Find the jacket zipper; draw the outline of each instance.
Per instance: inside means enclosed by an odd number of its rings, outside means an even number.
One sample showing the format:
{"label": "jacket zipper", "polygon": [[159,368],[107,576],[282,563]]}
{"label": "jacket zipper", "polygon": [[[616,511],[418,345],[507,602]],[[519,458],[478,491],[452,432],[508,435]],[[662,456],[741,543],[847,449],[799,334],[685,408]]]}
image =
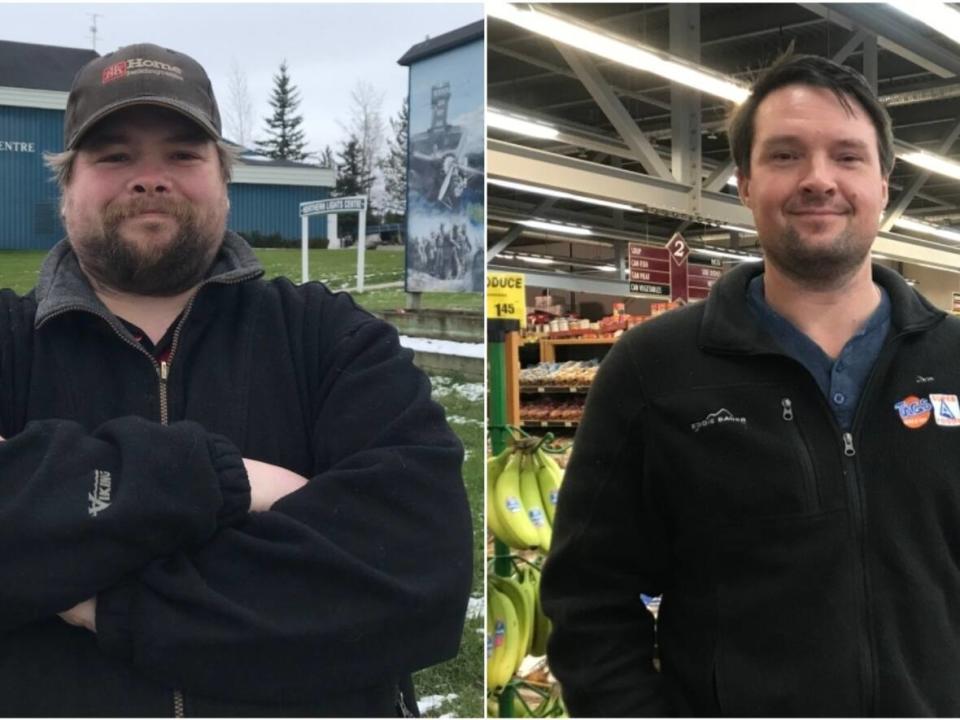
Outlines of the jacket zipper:
{"label": "jacket zipper", "polygon": [[810,450],[803,435],[798,423],[794,423],[794,412],[791,398],[781,398],[782,419],[793,427],[792,436],[794,445],[800,458],[804,477],[807,512],[816,512],[820,507],[819,491],[816,474],[812,460]]}
{"label": "jacket zipper", "polygon": [[398,686],[396,690],[397,694],[397,700],[396,705],[400,713],[400,717],[407,718],[411,718],[415,716],[406,705],[403,692]]}
{"label": "jacket zipper", "polygon": [[[818,387],[816,393],[833,427],[840,437],[843,456],[841,460],[855,537],[859,551],[862,610],[862,630],[866,641],[862,644],[861,663],[864,676],[862,688],[862,716],[872,715],[875,701],[876,684],[874,680],[874,656],[869,581],[867,569],[866,528],[864,505],[857,464],[854,434],[860,427],[863,409],[878,368],[893,351],[900,339],[919,330],[905,330],[891,337],[881,350],[863,387],[851,431],[845,431],[839,426],[833,413]],[[792,402],[790,407],[783,406],[784,420],[793,419]],[[781,355],[802,367],[801,363],[788,356]]]}
{"label": "jacket zipper", "polygon": [[[185,322],[201,289],[211,281],[206,281],[198,286],[197,290],[191,297],[178,324],[174,331],[170,353],[166,361],[159,362],[139,344],[123,335],[105,315],[87,307],[78,305],[68,306],[45,318],[42,324],[59,315],[73,311],[81,311],[88,312],[104,320],[118,338],[128,345],[147,357],[155,368],[159,382],[159,401],[160,423],[164,426],[169,425],[169,410],[167,386],[170,369],[179,341],[180,333]],[[184,718],[184,696],[181,690],[174,688],[173,694],[174,718]],[[219,284],[226,285],[238,284],[250,279],[251,275],[246,275],[227,281],[215,281]]]}

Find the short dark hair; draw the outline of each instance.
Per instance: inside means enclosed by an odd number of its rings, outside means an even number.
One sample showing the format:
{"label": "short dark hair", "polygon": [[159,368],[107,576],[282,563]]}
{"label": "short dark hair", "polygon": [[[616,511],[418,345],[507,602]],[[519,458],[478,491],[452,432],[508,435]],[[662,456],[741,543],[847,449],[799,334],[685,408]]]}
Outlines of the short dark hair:
{"label": "short dark hair", "polygon": [[786,54],[777,60],[756,82],[748,99],[733,111],[728,122],[728,135],[732,156],[738,171],[746,176],[750,175],[750,159],[755,131],[755,117],[758,106],[773,91],[789,85],[807,85],[831,90],[847,112],[852,113],[851,99],[857,101],[867,113],[876,130],[880,164],[883,177],[889,177],[894,165],[895,159],[891,121],[887,111],[879,101],[863,75],[851,68],[819,56]]}

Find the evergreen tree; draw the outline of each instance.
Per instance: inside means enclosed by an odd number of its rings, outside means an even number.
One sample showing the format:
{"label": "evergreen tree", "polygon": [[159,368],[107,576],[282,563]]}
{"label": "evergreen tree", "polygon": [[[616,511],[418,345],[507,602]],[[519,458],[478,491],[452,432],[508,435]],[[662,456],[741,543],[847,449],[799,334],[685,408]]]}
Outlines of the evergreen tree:
{"label": "evergreen tree", "polygon": [[367,195],[375,179],[372,175],[365,172],[365,165],[362,147],[357,137],[352,134],[343,144],[338,156],[337,178],[335,192],[337,196]]}
{"label": "evergreen tree", "polygon": [[292,84],[287,71],[287,64],[285,59],[280,65],[279,74],[274,76],[274,87],[269,102],[273,110],[273,116],[265,118],[267,139],[256,141],[257,150],[273,159],[301,161],[306,158],[304,132],[301,127],[303,116],[295,114],[300,102],[298,89]]}
{"label": "evergreen tree", "polygon": [[393,136],[387,139],[387,153],[380,164],[384,178],[386,194],[386,212],[401,216],[405,215],[407,191],[407,161],[409,110],[409,98],[404,98],[402,106],[396,117],[389,120]]}
{"label": "evergreen tree", "polygon": [[[363,149],[359,139],[353,134],[344,142],[338,154],[337,177],[334,195],[343,197],[363,195],[369,197],[369,193],[374,181],[374,177],[364,171],[365,163]],[[356,238],[358,230],[356,214],[351,213],[344,216],[338,221],[339,233],[341,237],[348,234]],[[372,209],[368,200],[368,208],[366,213],[368,226],[370,225]]]}

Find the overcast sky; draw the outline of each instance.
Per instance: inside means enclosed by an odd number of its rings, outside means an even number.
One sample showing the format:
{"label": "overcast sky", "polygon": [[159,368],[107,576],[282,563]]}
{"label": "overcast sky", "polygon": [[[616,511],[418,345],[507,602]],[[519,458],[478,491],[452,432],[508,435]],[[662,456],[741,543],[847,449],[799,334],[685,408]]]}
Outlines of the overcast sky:
{"label": "overcast sky", "polygon": [[231,64],[235,61],[246,76],[254,111],[254,138],[262,134],[263,118],[269,114],[268,99],[280,62],[286,58],[291,79],[299,90],[309,151],[320,151],[327,144],[336,152],[345,134],[337,123],[348,121],[351,91],[359,80],[366,80],[383,94],[383,119],[389,135],[388,118],[396,114],[407,92],[408,70],[395,62],[413,45],[483,18],[481,3],[222,4],[110,4],[106,3],[44,4],[0,3],[0,39],[5,40],[92,49],[91,31],[92,14],[98,14],[96,51],[102,54],[131,43],[150,42],[189,54],[203,65],[210,76],[223,116],[227,110]]}

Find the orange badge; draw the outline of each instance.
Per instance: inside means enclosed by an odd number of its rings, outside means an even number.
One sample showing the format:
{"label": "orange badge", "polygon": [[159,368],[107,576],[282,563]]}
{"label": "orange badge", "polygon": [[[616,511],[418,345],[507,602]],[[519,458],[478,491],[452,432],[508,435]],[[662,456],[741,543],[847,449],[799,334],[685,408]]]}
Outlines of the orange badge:
{"label": "orange badge", "polygon": [[910,429],[916,429],[921,427],[927,423],[931,415],[933,407],[929,400],[925,398],[919,398],[915,396],[909,396],[894,405],[903,424]]}

